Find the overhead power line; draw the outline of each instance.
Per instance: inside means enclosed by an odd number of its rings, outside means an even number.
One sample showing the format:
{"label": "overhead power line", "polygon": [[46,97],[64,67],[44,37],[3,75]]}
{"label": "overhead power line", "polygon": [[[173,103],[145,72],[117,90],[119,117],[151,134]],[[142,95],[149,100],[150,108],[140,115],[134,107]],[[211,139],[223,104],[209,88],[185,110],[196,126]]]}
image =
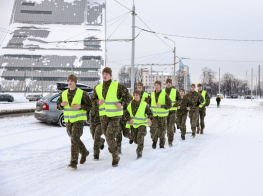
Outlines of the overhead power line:
{"label": "overhead power line", "polygon": [[144,29],[137,26],[136,28],[137,28],[143,31],[154,34],[155,35],[159,34],[157,35],[171,36],[183,38],[196,39],[204,40],[217,41],[229,41],[246,42],[263,42],[263,40],[254,40],[238,39],[225,39],[211,38],[197,37],[193,37],[187,36],[177,35],[162,33],[157,32],[150,30]]}
{"label": "overhead power line", "polygon": [[256,63],[263,62],[263,60],[254,61],[248,60],[241,61],[233,60],[221,60],[205,59],[197,59],[185,57],[180,57],[176,56],[179,58],[181,58],[186,60],[190,60],[203,61],[219,62],[223,62],[236,63]]}
{"label": "overhead power line", "polygon": [[121,3],[116,0],[113,0],[122,6],[130,11],[133,11]]}

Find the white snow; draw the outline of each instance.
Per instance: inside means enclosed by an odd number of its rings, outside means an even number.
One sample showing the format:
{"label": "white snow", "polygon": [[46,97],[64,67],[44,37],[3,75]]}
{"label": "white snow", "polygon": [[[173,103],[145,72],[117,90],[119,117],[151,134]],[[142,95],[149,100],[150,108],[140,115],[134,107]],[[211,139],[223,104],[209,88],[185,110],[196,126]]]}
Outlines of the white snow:
{"label": "white snow", "polygon": [[[70,139],[67,134],[65,128],[38,122],[33,116],[25,117],[0,119],[0,187],[1,195],[77,195],[98,196],[148,195],[153,196],[157,195],[174,196],[246,196],[250,195],[257,196],[263,196],[262,180],[263,176],[263,160],[262,156],[263,142],[263,135],[261,122],[263,115],[263,100],[234,100],[222,99],[221,108],[216,108],[216,101],[212,99],[211,104],[207,109],[205,135],[198,135],[193,140],[188,133],[185,141],[179,140],[181,131],[177,130],[173,147],[169,148],[167,144],[164,149],[153,150],[149,130],[145,138],[145,144],[142,160],[136,160],[136,144],[128,144],[128,139],[124,138],[122,144],[123,153],[118,167],[112,169],[111,164],[112,159],[107,149],[107,144],[100,155],[100,160],[96,162],[92,160],[93,150],[93,141],[88,127],[85,126],[82,139],[90,153],[86,163],[78,166],[77,171],[70,171],[66,167],[70,160]],[[190,132],[189,119],[187,119],[187,131]]]}
{"label": "white snow", "polygon": [[4,67],[8,65],[8,63],[4,63],[0,66]]}

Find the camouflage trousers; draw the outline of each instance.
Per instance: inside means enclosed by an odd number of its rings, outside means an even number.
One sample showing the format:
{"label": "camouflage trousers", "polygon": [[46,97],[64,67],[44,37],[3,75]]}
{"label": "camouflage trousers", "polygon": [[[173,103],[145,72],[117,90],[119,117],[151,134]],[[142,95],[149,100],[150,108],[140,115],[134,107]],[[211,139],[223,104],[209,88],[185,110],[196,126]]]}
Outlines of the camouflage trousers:
{"label": "camouflage trousers", "polygon": [[92,123],[91,121],[90,126],[90,130],[92,137],[94,141],[94,145],[93,149],[94,151],[94,155],[99,155],[100,153],[100,148],[104,143],[105,141],[106,140],[101,137],[103,133],[101,128],[101,124],[100,122],[98,123]]}
{"label": "camouflage trousers", "polygon": [[137,148],[136,150],[137,154],[142,154],[142,153],[144,146],[144,137],[146,136],[147,132],[146,128],[148,127],[145,126],[141,126],[137,128],[131,128],[131,139],[135,142],[133,143],[137,144]]}
{"label": "camouflage trousers", "polygon": [[71,139],[71,163],[78,163],[78,159],[79,153],[83,155],[84,155],[88,153],[88,151],[83,143],[80,139],[83,133],[83,122],[81,121],[77,121],[79,122],[71,123],[66,123],[66,127],[67,131],[68,134]]}
{"label": "camouflage trousers", "polygon": [[166,117],[157,117],[159,116],[155,117],[154,116],[151,128],[151,137],[153,142],[157,142],[158,140],[158,138],[160,138],[160,142],[159,144],[160,146],[164,146],[165,144],[166,125]]}
{"label": "camouflage trousers", "polygon": [[180,128],[181,132],[181,136],[185,136],[186,132],[186,124],[187,116],[187,112],[183,113],[178,113],[177,111],[177,121],[178,125]]}
{"label": "camouflage trousers", "polygon": [[171,143],[173,142],[174,138],[174,134],[176,130],[175,128],[176,116],[176,110],[171,110],[173,111],[169,111],[169,115],[167,117],[167,130],[168,142]]}
{"label": "camouflage trousers", "polygon": [[[201,129],[204,129],[205,127],[205,121],[204,121],[206,114],[206,108],[202,108],[204,109],[199,109],[199,116],[197,120],[197,127],[199,127],[199,123],[200,125],[201,123]],[[199,122],[199,117],[200,119],[200,123]]]}
{"label": "camouflage trousers", "polygon": [[104,134],[106,136],[106,140],[108,145],[108,149],[110,153],[111,153],[113,158],[118,156],[118,154],[116,138],[119,132],[119,129],[120,117],[112,117],[102,116],[100,117],[101,123],[101,127]]}
{"label": "camouflage trousers", "polygon": [[199,107],[197,107],[193,110],[190,110],[189,113],[190,122],[192,131],[192,133],[196,133],[197,122],[198,120],[199,111]]}
{"label": "camouflage trousers", "polygon": [[122,133],[124,137],[129,138],[130,138],[130,129],[126,128],[126,121],[120,121],[120,130],[116,138],[117,146],[119,148],[121,148],[122,137]]}

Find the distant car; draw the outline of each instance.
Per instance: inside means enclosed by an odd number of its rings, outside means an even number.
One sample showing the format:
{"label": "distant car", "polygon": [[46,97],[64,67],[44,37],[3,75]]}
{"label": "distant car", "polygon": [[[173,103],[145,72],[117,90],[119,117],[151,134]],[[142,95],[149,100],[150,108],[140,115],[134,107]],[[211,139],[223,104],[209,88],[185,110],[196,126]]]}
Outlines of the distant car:
{"label": "distant car", "polygon": [[14,101],[14,97],[12,95],[6,94],[0,94],[0,101],[4,101],[13,102]]}
{"label": "distant car", "polygon": [[[57,84],[57,88],[59,91],[63,91],[69,89],[68,83],[66,82],[58,82]],[[89,86],[84,84],[78,83],[77,82],[76,86],[81,89],[87,92],[92,92],[93,90],[94,89]]]}
{"label": "distant car", "polygon": [[[251,95],[247,95],[246,98],[247,99],[251,99]],[[252,99],[255,99],[254,95],[253,97],[252,95]]]}
{"label": "distant car", "polygon": [[27,95],[26,98],[27,99],[31,98],[32,97],[33,97],[32,93],[31,95]]}
{"label": "distant car", "polygon": [[238,97],[239,96],[235,94],[230,97],[233,99],[237,99]]}
{"label": "distant car", "polygon": [[[56,123],[63,127],[67,126],[66,125],[64,119],[63,111],[57,109],[57,101],[59,98],[62,92],[58,93],[52,94],[49,94],[41,99],[36,103],[36,108],[34,116],[37,120],[44,122],[51,123]],[[92,94],[93,93],[89,93],[88,94],[91,98]],[[89,112],[89,116],[90,118],[90,114]]]}
{"label": "distant car", "polygon": [[40,95],[33,95],[29,97],[29,101],[31,102],[32,101],[37,101],[41,99],[42,97],[42,95],[38,94]]}

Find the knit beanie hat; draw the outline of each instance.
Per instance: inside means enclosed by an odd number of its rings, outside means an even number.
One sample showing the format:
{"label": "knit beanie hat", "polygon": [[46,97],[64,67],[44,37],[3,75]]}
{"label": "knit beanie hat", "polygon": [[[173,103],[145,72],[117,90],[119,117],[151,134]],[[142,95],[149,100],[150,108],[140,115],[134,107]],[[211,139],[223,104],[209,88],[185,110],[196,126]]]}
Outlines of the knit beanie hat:
{"label": "knit beanie hat", "polygon": [[67,78],[67,82],[68,81],[70,80],[75,82],[76,84],[77,82],[77,78],[74,74],[70,74]]}
{"label": "knit beanie hat", "polygon": [[105,67],[102,72],[103,75],[104,72],[110,74],[112,77],[112,72],[111,68],[107,67]]}

